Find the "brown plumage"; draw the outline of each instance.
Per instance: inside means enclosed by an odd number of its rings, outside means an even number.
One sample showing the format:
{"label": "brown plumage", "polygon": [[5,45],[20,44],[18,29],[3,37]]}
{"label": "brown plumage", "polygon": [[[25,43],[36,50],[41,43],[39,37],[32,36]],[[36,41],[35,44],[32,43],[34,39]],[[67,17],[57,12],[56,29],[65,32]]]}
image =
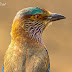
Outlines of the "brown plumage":
{"label": "brown plumage", "polygon": [[46,48],[42,40],[42,33],[45,28],[48,24],[50,22],[55,21],[60,19],[64,19],[65,17],[61,15],[55,14],[53,14],[48,11],[47,10],[36,7],[29,7],[31,8],[26,8],[18,12],[14,19],[12,26],[11,35],[11,42],[8,49],[7,50],[5,54],[4,61],[4,72],[48,72],[50,71],[49,66],[50,63],[48,54],[46,49],[44,48]]}

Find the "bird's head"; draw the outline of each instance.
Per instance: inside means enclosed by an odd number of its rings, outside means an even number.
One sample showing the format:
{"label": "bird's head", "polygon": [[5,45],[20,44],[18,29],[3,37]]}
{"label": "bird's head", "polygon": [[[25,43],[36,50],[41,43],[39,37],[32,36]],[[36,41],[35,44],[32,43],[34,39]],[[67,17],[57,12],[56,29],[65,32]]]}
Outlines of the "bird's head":
{"label": "bird's head", "polygon": [[19,11],[15,17],[13,23],[12,31],[13,30],[14,30],[13,33],[16,29],[17,31],[15,32],[18,32],[20,26],[25,32],[27,32],[29,35],[30,36],[34,38],[40,38],[43,31],[47,25],[51,22],[56,21],[62,19],[66,18],[65,17],[61,15],[54,13],[52,13],[46,10],[47,9],[42,9],[38,7],[28,7],[30,8],[25,8]]}

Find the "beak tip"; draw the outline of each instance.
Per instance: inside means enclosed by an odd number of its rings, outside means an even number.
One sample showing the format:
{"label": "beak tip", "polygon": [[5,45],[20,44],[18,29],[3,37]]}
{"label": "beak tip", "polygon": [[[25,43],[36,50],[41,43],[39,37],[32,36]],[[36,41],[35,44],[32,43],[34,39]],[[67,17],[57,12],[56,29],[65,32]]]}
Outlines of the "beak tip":
{"label": "beak tip", "polygon": [[66,19],[65,15],[64,18],[65,19]]}
{"label": "beak tip", "polygon": [[61,15],[62,18],[65,19],[66,19],[66,17]]}

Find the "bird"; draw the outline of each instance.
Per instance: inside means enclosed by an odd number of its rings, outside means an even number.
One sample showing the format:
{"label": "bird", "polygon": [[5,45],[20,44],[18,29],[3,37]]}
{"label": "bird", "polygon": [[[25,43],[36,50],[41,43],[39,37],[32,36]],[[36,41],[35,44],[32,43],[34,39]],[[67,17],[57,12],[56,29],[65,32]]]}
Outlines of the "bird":
{"label": "bird", "polygon": [[46,9],[38,7],[27,7],[29,8],[25,8],[19,11],[14,18],[12,25],[11,32],[11,42],[5,54],[4,59],[3,69],[2,72],[50,72],[50,61],[48,52],[46,47],[42,39],[42,34],[45,29],[49,24],[51,22],[57,21],[58,20],[65,19],[66,17],[60,14],[54,13],[52,13]]}

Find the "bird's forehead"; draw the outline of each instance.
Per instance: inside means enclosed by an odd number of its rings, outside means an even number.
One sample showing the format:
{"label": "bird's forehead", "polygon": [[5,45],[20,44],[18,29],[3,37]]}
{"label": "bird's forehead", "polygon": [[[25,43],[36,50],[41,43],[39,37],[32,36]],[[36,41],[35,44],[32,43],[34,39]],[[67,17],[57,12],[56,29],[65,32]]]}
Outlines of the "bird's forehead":
{"label": "bird's forehead", "polygon": [[16,14],[15,19],[18,17],[23,16],[21,15],[25,16],[38,14],[42,14],[47,13],[47,10],[39,8],[40,7],[27,7],[29,8],[25,8],[21,10]]}
{"label": "bird's forehead", "polygon": [[40,8],[36,7],[32,8],[28,8],[23,11],[24,14],[25,12],[25,15],[33,15],[43,13],[43,12]]}
{"label": "bird's forehead", "polygon": [[24,8],[24,9],[19,12],[20,13],[21,11],[21,16],[22,14],[27,15],[33,15],[41,13],[43,13],[42,9],[41,9],[37,7],[30,7],[28,8]]}

